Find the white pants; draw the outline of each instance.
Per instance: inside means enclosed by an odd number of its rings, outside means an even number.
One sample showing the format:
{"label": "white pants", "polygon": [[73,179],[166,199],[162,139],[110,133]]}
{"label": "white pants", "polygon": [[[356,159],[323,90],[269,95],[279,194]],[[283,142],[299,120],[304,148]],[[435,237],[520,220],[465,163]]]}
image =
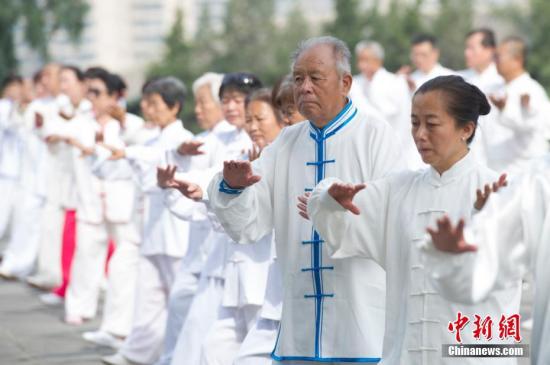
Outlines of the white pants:
{"label": "white pants", "polygon": [[232,365],[238,354],[241,346],[247,334],[257,320],[262,306],[252,305],[247,305],[242,307],[221,307],[216,321],[207,333],[202,346],[200,365]]}
{"label": "white pants", "polygon": [[62,238],[65,214],[65,210],[58,204],[52,204],[46,201],[42,214],[42,228],[40,234],[39,248],[37,262],[36,272],[33,276],[34,280],[45,286],[49,286],[53,287],[59,285],[62,279],[61,264]]}
{"label": "white pants", "polygon": [[135,301],[139,262],[140,258],[139,245],[132,242],[122,241],[116,248],[109,262],[108,275],[108,286],[107,288],[102,322],[100,330],[122,337],[128,336],[131,330],[135,306]]}
{"label": "white pants", "polygon": [[120,353],[129,360],[142,364],[152,364],[160,358],[167,318],[169,296],[181,258],[176,258],[163,255],[154,255],[152,256],[141,256],[139,266],[135,308],[131,332],[125,341]]}
{"label": "white pants", "polygon": [[[108,242],[111,237],[118,246],[125,247],[122,253],[131,251],[131,245],[135,245],[139,242],[136,223],[112,223],[92,224],[77,220],[77,243],[71,269],[71,274],[65,301],[65,308],[67,316],[78,316],[84,318],[92,318],[96,315],[101,285],[105,270],[105,264],[108,251]],[[109,285],[121,285],[122,287],[110,289],[115,292],[127,289],[124,280],[135,278],[135,267],[123,267],[117,268],[115,265],[113,275],[109,275]],[[133,296],[122,300],[133,301]],[[122,264],[127,260],[121,258]],[[117,274],[124,277],[117,277]]]}
{"label": "white pants", "polygon": [[186,319],[179,335],[175,346],[171,365],[180,365],[184,364],[195,365],[199,365],[201,354],[201,347],[203,342],[204,336],[215,322],[218,317],[218,311],[220,307],[223,294],[223,279],[212,277],[201,276],[198,289],[193,300]]}
{"label": "white pants", "polygon": [[[43,208],[44,204],[44,199],[28,192],[20,190],[16,194],[18,202],[14,212],[13,229],[11,233],[9,241],[5,250],[3,260],[0,269],[3,273],[23,278],[29,275],[34,269],[36,261],[40,239]],[[57,263],[60,268],[60,255]]]}
{"label": "white pants", "polygon": [[13,224],[15,216],[16,203],[21,204],[18,200],[18,190],[15,180],[2,177],[0,177],[0,195],[1,199],[0,206],[0,240],[4,238],[8,233],[13,231]]}
{"label": "white pants", "polygon": [[271,354],[275,346],[279,327],[279,321],[261,318],[259,318],[248,333],[241,346],[233,365],[268,365],[272,364]]}
{"label": "white pants", "polygon": [[174,349],[193,300],[198,288],[199,279],[199,275],[190,272],[181,264],[180,269],[177,275],[170,294],[168,308],[168,317],[166,327],[163,353],[156,365],[170,365],[173,355]]}

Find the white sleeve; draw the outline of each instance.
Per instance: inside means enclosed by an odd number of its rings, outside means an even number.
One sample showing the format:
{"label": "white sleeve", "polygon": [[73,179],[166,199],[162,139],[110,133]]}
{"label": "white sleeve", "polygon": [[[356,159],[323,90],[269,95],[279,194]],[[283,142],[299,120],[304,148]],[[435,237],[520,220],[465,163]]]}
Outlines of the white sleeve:
{"label": "white sleeve", "polygon": [[385,266],[386,238],[388,210],[389,186],[387,181],[381,180],[371,183],[367,183],[367,187],[356,195],[353,202],[360,209],[360,215],[355,215],[344,208],[329,195],[328,190],[333,183],[340,182],[337,178],[327,178],[320,182],[313,191],[308,202],[308,214],[315,228],[325,242],[330,255],[334,258],[360,257],[373,259],[383,266]]}
{"label": "white sleeve", "polygon": [[475,215],[472,221],[465,230],[466,241],[477,246],[477,251],[460,254],[445,253],[436,249],[428,238],[422,249],[422,255],[436,289],[448,300],[470,304],[482,301],[495,290],[506,287],[522,277],[530,265],[530,257],[541,231],[543,218],[546,214],[540,202],[534,197],[540,194],[533,184],[533,180],[529,178],[513,189],[507,188],[491,197],[483,211]]}
{"label": "white sleeve", "polygon": [[242,190],[229,188],[225,183],[221,172],[216,174],[210,182],[208,189],[209,206],[215,214],[228,235],[237,243],[254,243],[273,231],[273,198],[274,172],[277,159],[277,151],[279,146],[285,138],[285,130],[284,128],[275,141],[264,149],[259,158],[252,163],[254,174],[261,176],[261,180],[257,183]]}

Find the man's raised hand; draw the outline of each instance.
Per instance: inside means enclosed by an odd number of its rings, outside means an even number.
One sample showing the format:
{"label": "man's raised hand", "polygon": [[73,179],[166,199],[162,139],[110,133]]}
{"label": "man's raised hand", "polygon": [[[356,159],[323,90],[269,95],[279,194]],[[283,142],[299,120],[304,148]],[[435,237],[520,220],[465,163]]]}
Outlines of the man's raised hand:
{"label": "man's raised hand", "polygon": [[252,185],[261,180],[261,176],[255,175],[253,173],[251,165],[249,161],[238,161],[233,160],[224,162],[223,175],[225,182],[230,188],[237,189],[243,189]]}
{"label": "man's raised hand", "polygon": [[477,247],[466,242],[464,236],[464,226],[465,224],[464,219],[460,219],[456,227],[453,226],[448,216],[445,216],[437,220],[437,228],[433,229],[428,227],[427,231],[431,236],[434,247],[442,251],[450,253],[459,253],[472,252],[477,250]]}
{"label": "man's raised hand", "polygon": [[355,184],[334,183],[328,190],[328,192],[340,205],[354,214],[359,215],[360,211],[358,207],[352,202],[355,195],[360,191],[366,188],[366,184]]}

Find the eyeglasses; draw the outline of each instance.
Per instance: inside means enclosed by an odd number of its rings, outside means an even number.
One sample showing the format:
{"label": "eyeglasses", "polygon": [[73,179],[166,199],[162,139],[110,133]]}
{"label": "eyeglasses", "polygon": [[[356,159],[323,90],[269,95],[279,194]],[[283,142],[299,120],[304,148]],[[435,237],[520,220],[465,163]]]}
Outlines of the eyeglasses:
{"label": "eyeglasses", "polygon": [[104,91],[96,88],[88,88],[87,92],[88,96],[92,96],[97,98],[98,97],[102,94],[104,93]]}

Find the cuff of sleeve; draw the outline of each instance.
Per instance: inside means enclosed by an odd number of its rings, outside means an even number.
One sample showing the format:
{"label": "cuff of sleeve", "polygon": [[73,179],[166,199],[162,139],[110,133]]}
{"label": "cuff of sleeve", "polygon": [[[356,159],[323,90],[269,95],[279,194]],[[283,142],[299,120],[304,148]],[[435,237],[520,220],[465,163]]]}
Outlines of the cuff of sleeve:
{"label": "cuff of sleeve", "polygon": [[321,204],[329,210],[334,211],[346,211],[346,208],[342,207],[329,193],[327,188],[326,190],[325,189],[321,194]]}
{"label": "cuff of sleeve", "polygon": [[137,152],[137,148],[134,148],[134,146],[129,146],[124,148],[125,157],[130,160],[134,160],[136,158]]}
{"label": "cuff of sleeve", "polygon": [[222,179],[219,185],[219,191],[224,193],[233,195],[237,195],[241,194],[244,190],[245,189],[237,189],[229,187],[229,185],[224,181],[226,180]]}

